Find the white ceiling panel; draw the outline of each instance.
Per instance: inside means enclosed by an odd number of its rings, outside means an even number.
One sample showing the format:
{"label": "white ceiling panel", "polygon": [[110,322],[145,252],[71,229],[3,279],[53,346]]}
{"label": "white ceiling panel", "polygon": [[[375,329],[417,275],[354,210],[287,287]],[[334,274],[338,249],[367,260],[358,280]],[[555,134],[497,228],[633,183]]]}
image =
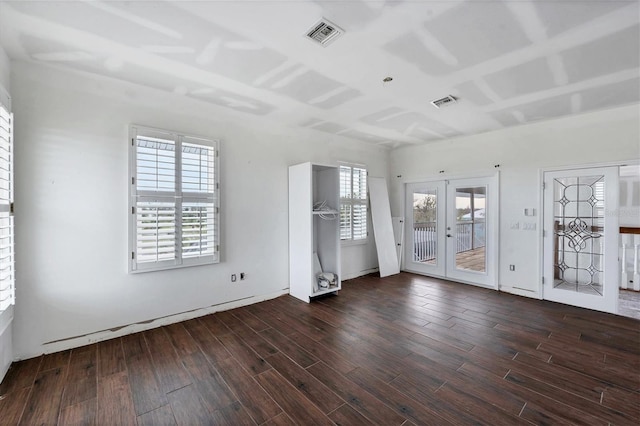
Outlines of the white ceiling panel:
{"label": "white ceiling panel", "polygon": [[487,2],[462,2],[456,7],[432,20],[424,23],[424,28],[436,37],[439,42],[456,58],[460,67],[470,66],[525,47],[531,43],[523,29],[519,27],[514,17],[504,3],[499,1],[491,1]]}
{"label": "white ceiling panel", "polygon": [[584,45],[579,46],[561,53],[569,78],[569,82],[574,82],[609,74],[628,69],[638,69],[640,62],[640,24],[631,27]]}
{"label": "white ceiling panel", "polygon": [[525,94],[548,89],[555,86],[553,76],[550,69],[548,60],[545,58],[539,58],[486,76],[485,80],[492,90],[503,99],[508,99],[517,96]]}
{"label": "white ceiling panel", "polygon": [[533,3],[545,25],[547,36],[552,37],[576,27],[587,24],[591,21],[597,18],[629,5],[632,2],[611,0],[612,1],[596,1],[590,2],[571,0],[566,0],[562,1],[537,1]]}

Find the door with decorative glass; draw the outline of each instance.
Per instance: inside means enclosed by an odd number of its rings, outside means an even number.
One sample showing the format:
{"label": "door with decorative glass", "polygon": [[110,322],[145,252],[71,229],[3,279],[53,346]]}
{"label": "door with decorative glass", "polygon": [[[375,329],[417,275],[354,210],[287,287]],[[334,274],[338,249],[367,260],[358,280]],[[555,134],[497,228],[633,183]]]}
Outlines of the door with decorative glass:
{"label": "door with decorative glass", "polygon": [[613,313],[617,310],[618,284],[618,217],[615,213],[618,203],[618,167],[606,167],[548,172],[544,172],[544,252],[543,295],[544,299],[591,309]]}

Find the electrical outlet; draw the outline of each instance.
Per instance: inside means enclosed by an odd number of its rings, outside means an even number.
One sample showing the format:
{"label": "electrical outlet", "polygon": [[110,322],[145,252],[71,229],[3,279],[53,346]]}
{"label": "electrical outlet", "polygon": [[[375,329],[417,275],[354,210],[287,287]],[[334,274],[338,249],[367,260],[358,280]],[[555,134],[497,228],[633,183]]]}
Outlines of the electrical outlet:
{"label": "electrical outlet", "polygon": [[237,277],[236,274],[232,274],[231,277],[231,282],[235,282],[237,281]]}
{"label": "electrical outlet", "polygon": [[240,280],[244,280],[246,276],[244,272],[241,272],[240,275]]}
{"label": "electrical outlet", "polygon": [[511,264],[510,266],[509,264],[509,270],[511,271],[515,271],[515,265]]}

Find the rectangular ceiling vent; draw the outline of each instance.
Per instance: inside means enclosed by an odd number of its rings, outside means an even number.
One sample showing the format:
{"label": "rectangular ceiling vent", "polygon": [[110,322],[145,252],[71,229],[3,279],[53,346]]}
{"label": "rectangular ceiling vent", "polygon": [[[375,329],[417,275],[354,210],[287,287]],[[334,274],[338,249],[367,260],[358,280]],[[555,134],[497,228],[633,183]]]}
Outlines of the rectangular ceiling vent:
{"label": "rectangular ceiling vent", "polygon": [[453,95],[448,95],[448,96],[435,100],[431,101],[431,104],[437,108],[441,108],[456,103],[456,99]]}
{"label": "rectangular ceiling vent", "polygon": [[307,37],[323,46],[325,46],[329,44],[342,34],[345,32],[340,28],[323,17],[322,19],[313,26],[306,34]]}

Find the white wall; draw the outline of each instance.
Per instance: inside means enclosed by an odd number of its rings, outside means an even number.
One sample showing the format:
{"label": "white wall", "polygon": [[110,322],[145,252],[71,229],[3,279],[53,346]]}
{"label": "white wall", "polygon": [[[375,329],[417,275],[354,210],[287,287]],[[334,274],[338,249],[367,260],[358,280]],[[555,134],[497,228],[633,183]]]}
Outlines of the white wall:
{"label": "white wall", "polygon": [[[478,172],[493,171],[495,165],[500,164],[500,195],[499,282],[501,290],[540,298],[541,277],[540,270],[541,246],[540,219],[540,170],[544,168],[640,159],[640,106],[635,105],[605,111],[564,118],[430,144],[391,151],[390,157],[390,176],[392,188],[392,212],[394,216],[404,214],[404,183],[417,181],[427,178],[447,177]],[[522,230],[522,222],[536,222],[536,231]],[[524,208],[536,208],[537,217],[524,217]],[[521,222],[520,230],[509,229],[512,222]],[[509,271],[509,264],[516,264],[516,272]],[[439,170],[445,170],[445,174],[439,174]]]}
{"label": "white wall", "polygon": [[[13,305],[0,314],[0,380],[1,382],[13,359],[12,331]],[[0,103],[4,105],[11,110],[10,87],[10,61],[1,45],[0,48]]]}
{"label": "white wall", "polygon": [[[11,64],[16,130],[16,217],[18,285],[14,327],[15,356],[19,359],[83,344],[95,338],[105,338],[147,327],[142,325],[80,337],[88,334],[238,300],[244,304],[288,291],[287,165],[308,161],[334,164],[339,160],[366,163],[374,176],[387,176],[388,151],[364,143],[308,131],[277,127],[267,118],[254,118],[187,98],[121,82],[19,62]],[[128,159],[127,126],[132,123],[181,131],[222,139],[221,151],[222,233],[222,260],[221,264],[159,272],[127,275],[127,169]],[[377,266],[373,241],[367,245],[343,249],[343,275],[354,275]],[[246,272],[247,280],[230,283],[231,273]],[[169,319],[185,318],[194,313]]]}

